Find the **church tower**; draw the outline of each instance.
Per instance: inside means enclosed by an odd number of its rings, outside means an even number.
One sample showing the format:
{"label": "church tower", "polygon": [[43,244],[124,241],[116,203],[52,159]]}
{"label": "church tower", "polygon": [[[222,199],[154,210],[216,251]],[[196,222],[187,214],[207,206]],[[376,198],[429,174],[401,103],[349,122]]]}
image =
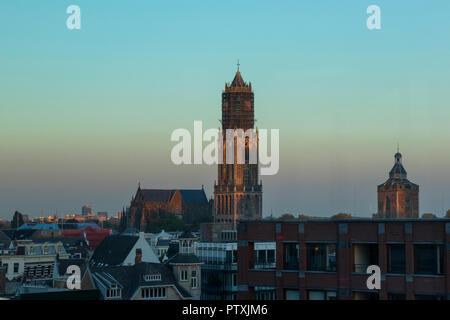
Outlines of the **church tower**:
{"label": "church tower", "polygon": [[[222,93],[222,129],[220,133],[223,139],[221,147],[222,147],[223,162],[218,164],[218,182],[214,187],[215,222],[224,223],[235,223],[239,219],[262,219],[262,184],[259,180],[258,155],[258,133],[254,131],[254,96],[251,84],[244,81],[240,73],[238,63],[238,69],[233,81],[229,84],[225,84],[225,89]],[[237,130],[242,129],[245,133],[249,128],[254,134],[253,138],[246,137],[240,141],[245,141],[245,158],[238,163],[239,156],[237,150],[238,143],[234,143],[231,147],[227,138],[227,129]],[[227,154],[232,152],[234,161],[228,164],[227,159]],[[256,156],[256,161],[251,161],[252,156],[248,155],[252,153]],[[233,150],[226,150],[231,148],[233,146]]]}
{"label": "church tower", "polygon": [[407,173],[402,164],[402,155],[398,151],[395,155],[395,163],[389,174],[389,179],[384,183],[378,186],[378,218],[419,218],[419,186],[411,182],[407,178]]}

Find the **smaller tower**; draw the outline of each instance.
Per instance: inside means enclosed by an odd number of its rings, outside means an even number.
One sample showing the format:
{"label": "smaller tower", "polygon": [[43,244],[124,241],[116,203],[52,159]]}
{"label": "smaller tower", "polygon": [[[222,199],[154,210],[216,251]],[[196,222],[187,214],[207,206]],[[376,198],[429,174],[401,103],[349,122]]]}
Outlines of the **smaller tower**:
{"label": "smaller tower", "polygon": [[179,246],[177,254],[168,260],[169,265],[171,266],[175,277],[180,285],[192,295],[194,299],[199,300],[201,293],[201,267],[202,263],[195,253],[195,245],[197,238],[190,232],[184,232],[179,238]]}
{"label": "smaller tower", "polygon": [[402,164],[402,154],[398,151],[395,155],[395,163],[389,174],[389,179],[384,183],[378,186],[378,218],[419,218],[419,186],[411,182],[407,178],[407,173]]}

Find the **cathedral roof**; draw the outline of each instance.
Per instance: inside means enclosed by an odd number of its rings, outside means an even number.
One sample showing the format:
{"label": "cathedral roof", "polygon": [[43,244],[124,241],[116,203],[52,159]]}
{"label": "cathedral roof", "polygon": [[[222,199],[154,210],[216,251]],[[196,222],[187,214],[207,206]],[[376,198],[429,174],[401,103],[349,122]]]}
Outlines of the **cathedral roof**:
{"label": "cathedral roof", "polygon": [[170,202],[173,196],[175,195],[176,191],[180,192],[182,199],[184,203],[207,203],[208,201],[204,189],[139,189],[138,192],[140,191],[142,196],[142,201],[157,202]]}

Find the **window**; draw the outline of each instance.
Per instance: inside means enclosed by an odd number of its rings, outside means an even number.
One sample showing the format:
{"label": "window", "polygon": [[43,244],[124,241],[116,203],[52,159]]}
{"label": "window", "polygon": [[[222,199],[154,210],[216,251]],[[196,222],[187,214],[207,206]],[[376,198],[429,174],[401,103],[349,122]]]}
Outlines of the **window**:
{"label": "window", "polygon": [[192,270],[191,275],[191,287],[192,289],[196,289],[197,287],[197,272],[196,270]]}
{"label": "window", "polygon": [[388,300],[406,300],[406,295],[403,293],[388,293]]}
{"label": "window", "polygon": [[307,271],[320,271],[335,272],[337,263],[336,258],[336,245],[332,244],[307,244]]}
{"label": "window", "polygon": [[377,292],[362,292],[356,291],[354,292],[353,293],[353,300],[379,300],[379,293]]}
{"label": "window", "polygon": [[237,263],[237,250],[227,250],[226,253],[226,263],[230,263],[233,264]]}
{"label": "window", "polygon": [[156,287],[154,288],[142,288],[141,291],[141,298],[146,299],[155,299],[166,298],[166,288],[164,287]]}
{"label": "window", "polygon": [[180,270],[180,281],[188,281],[188,271],[186,270]]}
{"label": "window", "polygon": [[254,257],[255,261],[254,264],[256,269],[259,268],[274,268],[276,267],[275,256],[275,250],[273,249],[269,249],[267,250],[258,250],[254,251]]}
{"label": "window", "polygon": [[287,270],[298,270],[299,268],[299,261],[298,263],[299,255],[299,247],[298,243],[284,243],[284,269]]}
{"label": "window", "polygon": [[275,300],[276,298],[276,292],[275,288],[271,287],[256,287],[255,286],[254,291],[255,300]]}
{"label": "window", "polygon": [[415,300],[443,300],[445,299],[441,296],[435,295],[417,294],[415,296]]}
{"label": "window", "polygon": [[308,291],[308,300],[336,300],[337,298],[337,293],[334,291],[315,290],[312,290]]}
{"label": "window", "polygon": [[404,274],[405,272],[405,246],[403,245],[388,245],[388,273]]}
{"label": "window", "polygon": [[150,281],[161,281],[161,274],[155,274],[151,275],[145,275],[144,277],[145,281],[149,282]]}
{"label": "window", "polygon": [[297,290],[290,289],[286,289],[285,292],[285,300],[299,300],[299,291]]}
{"label": "window", "polygon": [[427,274],[434,275],[443,274],[444,270],[443,247],[442,245],[414,245],[415,270],[415,274]]}
{"label": "window", "polygon": [[236,286],[238,285],[237,282],[237,273],[233,273],[232,276],[232,286]]}
{"label": "window", "polygon": [[111,288],[107,288],[106,291],[106,298],[120,298],[121,296],[121,289],[116,286],[117,285],[112,285]]}
{"label": "window", "polygon": [[18,273],[19,271],[19,263],[14,263],[13,267],[13,271],[14,273]]}

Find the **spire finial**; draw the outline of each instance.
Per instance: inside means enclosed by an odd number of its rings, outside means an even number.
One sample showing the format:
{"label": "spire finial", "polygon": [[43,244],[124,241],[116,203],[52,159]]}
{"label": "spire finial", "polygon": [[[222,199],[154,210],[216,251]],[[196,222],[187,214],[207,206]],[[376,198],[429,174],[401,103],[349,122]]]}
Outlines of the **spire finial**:
{"label": "spire finial", "polygon": [[240,63],[238,58],[237,63],[237,71],[239,72]]}
{"label": "spire finial", "polygon": [[399,153],[399,142],[397,142],[397,153]]}

